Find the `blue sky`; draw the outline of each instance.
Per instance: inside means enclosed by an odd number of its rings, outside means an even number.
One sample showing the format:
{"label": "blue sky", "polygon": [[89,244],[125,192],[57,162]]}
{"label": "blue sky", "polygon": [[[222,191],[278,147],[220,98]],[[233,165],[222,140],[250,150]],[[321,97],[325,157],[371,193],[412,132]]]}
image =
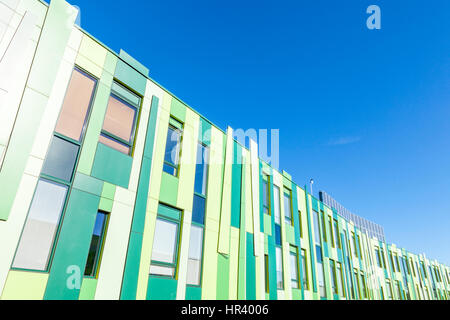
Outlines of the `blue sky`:
{"label": "blue sky", "polygon": [[[81,8],[81,26],[118,53],[121,47],[149,68],[150,76],[220,127],[280,129],[280,167],[290,173],[299,185],[305,185],[312,176],[315,180],[314,189],[324,189],[350,210],[384,226],[388,241],[416,253],[425,252],[428,257],[450,265],[450,21],[450,0],[421,1],[347,0],[246,1],[164,0],[115,2],[103,0],[68,0]],[[366,25],[366,8],[373,3],[381,7],[382,30],[367,30]]]}

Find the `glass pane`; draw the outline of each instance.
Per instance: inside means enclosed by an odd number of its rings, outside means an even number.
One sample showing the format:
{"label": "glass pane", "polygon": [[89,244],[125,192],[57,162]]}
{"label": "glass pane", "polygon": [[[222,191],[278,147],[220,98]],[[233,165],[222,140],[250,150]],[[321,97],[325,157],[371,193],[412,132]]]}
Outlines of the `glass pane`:
{"label": "glass pane", "polygon": [[277,224],[275,224],[275,244],[281,246],[281,226]]}
{"label": "glass pane", "polygon": [[106,136],[102,135],[100,135],[99,140],[99,142],[116,150],[128,155],[130,154],[130,147],[116,141]]}
{"label": "glass pane", "polygon": [[23,231],[17,250],[13,265],[14,268],[18,268],[45,271],[47,268],[49,258],[60,219],[66,196],[67,191],[67,187],[46,181],[47,180],[39,180],[36,190]]}
{"label": "glass pane", "polygon": [[201,263],[202,256],[203,236],[203,228],[195,226],[191,226],[191,230],[189,248],[188,262],[187,271],[187,284],[196,285],[200,285]]}
{"label": "glass pane", "polygon": [[94,276],[97,270],[98,264],[98,259],[104,237],[105,226],[107,217],[105,213],[98,211],[95,223],[88,256],[84,275],[89,276]]}
{"label": "glass pane", "polygon": [[316,244],[320,244],[320,236],[319,215],[320,214],[316,211],[313,212],[314,220],[314,232],[315,242]]}
{"label": "glass pane", "polygon": [[265,207],[269,207],[268,190],[268,182],[265,180],[263,180],[263,204]]}
{"label": "glass pane", "polygon": [[181,138],[181,132],[177,129],[173,127],[169,126],[168,132],[167,135],[165,153],[164,161],[168,163],[172,164],[177,167],[179,160],[179,150]]}
{"label": "glass pane", "polygon": [[92,96],[96,85],[96,81],[75,69],[73,72],[67,91],[55,131],[75,140],[80,141],[81,136],[88,112]]}
{"label": "glass pane", "polygon": [[156,223],[152,255],[152,261],[155,261],[167,263],[174,263],[176,258],[175,253],[177,242],[178,224],[157,218]]}
{"label": "glass pane", "polygon": [[166,267],[154,265],[151,265],[150,268],[150,274],[153,275],[165,276],[174,277],[174,271],[175,271],[173,267]]}
{"label": "glass pane", "polygon": [[193,205],[192,221],[200,224],[204,224],[205,210],[205,202],[206,204],[205,198],[202,197],[194,194]]}
{"label": "glass pane", "polygon": [[283,277],[282,258],[282,253],[281,248],[277,247],[276,248],[276,266],[277,284],[277,288],[279,289],[283,289]]}
{"label": "glass pane", "polygon": [[109,133],[127,142],[131,142],[133,131],[134,125],[134,121],[136,114],[136,109],[130,105],[120,100],[114,96],[110,96],[107,110],[103,125],[103,129]]}
{"label": "glass pane", "polygon": [[291,276],[292,288],[298,288],[298,271],[297,256],[296,254],[291,252],[290,254],[291,270]]}
{"label": "glass pane", "polygon": [[194,192],[202,195],[206,195],[207,175],[209,152],[208,148],[199,143],[197,149],[197,156],[195,176],[195,181]]}
{"label": "glass pane", "polygon": [[292,218],[291,209],[291,198],[290,193],[288,194],[284,193],[284,204],[285,216],[288,223],[291,223],[291,216]]}
{"label": "glass pane", "polygon": [[275,186],[274,187],[274,216],[276,225],[281,223],[280,212],[280,191],[279,187]]}
{"label": "glass pane", "polygon": [[66,181],[70,182],[71,181],[78,153],[79,146],[62,139],[58,137],[54,136],[43,166],[42,173],[43,174],[57,178]]}

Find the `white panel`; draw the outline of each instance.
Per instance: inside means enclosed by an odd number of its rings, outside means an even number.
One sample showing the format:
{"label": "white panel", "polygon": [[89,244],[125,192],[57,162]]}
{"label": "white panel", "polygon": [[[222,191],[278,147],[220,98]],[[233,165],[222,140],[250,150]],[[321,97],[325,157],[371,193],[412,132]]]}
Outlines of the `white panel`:
{"label": "white panel", "polygon": [[127,251],[133,213],[133,207],[124,204],[117,201],[117,189],[113,205],[106,237],[101,266],[100,267],[97,287],[95,297],[96,300],[117,300],[119,299]]}
{"label": "white panel", "polygon": [[254,242],[254,246],[255,256],[258,257],[263,254],[264,249],[261,250],[260,241],[260,235],[261,237],[260,228],[259,195],[259,167],[258,148],[257,144],[254,140],[250,139],[250,150],[251,172],[252,198],[253,212],[253,220]]}

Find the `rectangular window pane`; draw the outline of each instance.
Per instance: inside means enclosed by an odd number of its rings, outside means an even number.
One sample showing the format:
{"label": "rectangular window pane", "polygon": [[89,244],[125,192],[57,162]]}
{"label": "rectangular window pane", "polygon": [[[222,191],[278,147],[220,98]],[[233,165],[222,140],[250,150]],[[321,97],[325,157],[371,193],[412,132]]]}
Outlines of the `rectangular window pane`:
{"label": "rectangular window pane", "polygon": [[277,224],[275,224],[275,244],[279,246],[281,246],[281,226]]}
{"label": "rectangular window pane", "polygon": [[13,268],[18,268],[45,271],[48,266],[49,259],[66,197],[68,187],[44,180],[40,180],[37,185],[36,190],[23,231],[17,250],[13,264]]}
{"label": "rectangular window pane", "polygon": [[192,226],[191,229],[189,247],[188,263],[187,268],[187,278],[186,283],[190,285],[200,285],[201,277],[201,262],[202,258],[203,236],[203,228],[196,226]]}
{"label": "rectangular window pane", "polygon": [[164,172],[168,173],[175,176],[177,175],[179,160],[181,144],[181,131],[171,125],[169,125],[166,141],[166,144],[164,160],[164,169],[163,167]]}
{"label": "rectangular window pane", "polygon": [[316,244],[320,244],[320,237],[321,239],[320,232],[320,225],[319,214],[317,211],[313,211],[314,221],[314,233],[315,242]]}
{"label": "rectangular window pane", "polygon": [[204,197],[194,194],[193,202],[192,221],[203,225],[204,223],[205,211],[205,207],[206,201]]}
{"label": "rectangular window pane", "polygon": [[95,223],[88,256],[85,270],[84,275],[92,277],[96,275],[100,262],[99,260],[102,247],[105,237],[106,232],[107,214],[103,212],[98,212]]}
{"label": "rectangular window pane", "polygon": [[291,272],[291,284],[293,289],[297,289],[299,288],[298,277],[298,260],[297,253],[295,252],[290,252]]}
{"label": "rectangular window pane", "polygon": [[278,186],[274,186],[274,215],[276,225],[281,223],[280,210],[280,189]]}
{"label": "rectangular window pane", "polygon": [[269,293],[270,289],[269,280],[269,256],[267,255],[264,256],[265,266],[265,292],[268,293]]}
{"label": "rectangular window pane", "polygon": [[165,276],[170,277],[174,277],[175,272],[175,268],[173,267],[168,267],[155,265],[151,265],[150,268],[150,274],[153,275]]}
{"label": "rectangular window pane", "polygon": [[69,182],[71,181],[74,170],[79,148],[79,146],[58,137],[54,136],[43,166],[42,173],[43,174],[62,180]]}
{"label": "rectangular window pane", "polygon": [[336,275],[338,287],[338,292],[341,296],[345,296],[345,294],[343,284],[343,275],[342,270],[341,263],[337,262],[339,263],[336,263]]}
{"label": "rectangular window pane", "polygon": [[285,218],[287,223],[291,224],[292,222],[292,210],[291,195],[291,191],[285,191],[284,194],[284,204]]}
{"label": "rectangular window pane", "polygon": [[339,231],[338,224],[337,220],[334,220],[334,233],[335,243],[337,247],[337,248],[341,248],[339,238]]}
{"label": "rectangular window pane", "polygon": [[277,285],[277,289],[284,289],[283,271],[282,258],[282,252],[281,248],[277,247],[275,248],[276,252],[276,265]]}
{"label": "rectangular window pane", "polygon": [[207,174],[209,157],[209,148],[198,142],[197,151],[197,156],[195,176],[194,192],[201,195],[206,195],[207,178]]}
{"label": "rectangular window pane", "polygon": [[56,127],[55,131],[59,133],[80,142],[83,129],[84,128],[90,105],[96,84],[96,80],[88,76],[76,69],[74,69],[66,94]]}
{"label": "rectangular window pane", "polygon": [[124,101],[118,98],[113,95],[110,95],[108,105],[103,125],[103,130],[112,135],[126,142],[131,143],[132,138],[134,131],[134,124],[137,112],[137,109]]}
{"label": "rectangular window pane", "polygon": [[99,142],[116,150],[127,155],[129,155],[131,150],[132,149],[128,146],[124,144],[110,138],[102,134],[99,138]]}
{"label": "rectangular window pane", "polygon": [[308,278],[307,261],[306,252],[303,248],[301,251],[302,261],[302,285],[305,290],[308,290],[309,288],[308,282]]}
{"label": "rectangular window pane", "polygon": [[336,294],[338,293],[338,289],[337,280],[335,274],[335,264],[333,260],[330,260],[330,268],[331,284],[333,293]]}
{"label": "rectangular window pane", "polygon": [[176,252],[178,229],[178,224],[161,218],[157,218],[156,222],[153,245],[152,256],[152,262],[159,262],[171,264],[175,262],[176,258]]}

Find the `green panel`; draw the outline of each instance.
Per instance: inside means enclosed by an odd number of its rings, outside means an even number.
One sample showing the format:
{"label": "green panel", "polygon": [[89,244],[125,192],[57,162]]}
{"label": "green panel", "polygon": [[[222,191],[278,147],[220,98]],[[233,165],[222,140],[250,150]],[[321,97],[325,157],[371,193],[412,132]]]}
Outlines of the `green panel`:
{"label": "green panel", "polygon": [[263,222],[264,224],[264,233],[270,236],[272,235],[272,217],[270,215],[264,214]]}
{"label": "green panel", "polygon": [[186,106],[181,102],[177,99],[175,98],[173,99],[172,100],[171,109],[170,111],[171,115],[180,121],[184,123],[186,118]]}
{"label": "green panel", "polygon": [[161,180],[160,199],[161,202],[174,206],[176,206],[177,202],[178,188],[179,181],[178,178],[164,172],[163,172]]}
{"label": "green panel", "polygon": [[[57,299],[70,300],[78,300],[80,289],[78,288],[70,289],[66,284],[68,277],[72,275],[67,273],[69,267],[79,268],[82,277],[84,272],[93,232],[95,222],[97,214],[97,210],[100,198],[89,193],[73,189],[68,200],[68,206],[64,218],[58,240],[50,272],[44,299],[53,300]],[[74,241],[74,235],[76,235],[76,241]]]}
{"label": "green panel", "polygon": [[242,150],[240,146],[234,141],[233,161],[232,168],[232,184],[231,189],[232,187],[231,196],[231,220],[230,225],[236,228],[240,228],[241,204],[242,168],[243,168],[242,163]]}
{"label": "green panel", "polygon": [[[276,262],[275,239],[275,220],[274,215],[271,215],[271,234],[268,238],[268,243],[269,265],[269,292],[270,300],[277,300],[277,295],[278,295],[277,291],[276,268]],[[269,184],[270,191],[270,196],[271,212],[274,212],[274,204],[273,191],[274,187],[273,183],[273,179],[270,179]],[[270,167],[270,175],[273,175],[272,169]]]}
{"label": "green panel", "polygon": [[150,276],[148,283],[147,296],[147,300],[176,300],[177,284],[177,280]]}
{"label": "green panel", "polygon": [[303,298],[302,299],[302,294],[300,289],[292,289],[292,300],[302,300]]}
{"label": "green panel", "polygon": [[119,59],[116,67],[115,74],[115,78],[141,95],[144,96],[146,88],[147,79],[133,68],[126,63]]}
{"label": "green panel", "polygon": [[145,158],[142,162],[139,181],[137,192],[135,205],[132,224],[132,231],[142,233],[144,232],[144,227],[148,196],[149,188],[150,177],[151,167],[151,161]]}
{"label": "green panel", "polygon": [[202,291],[201,287],[186,286],[186,291],[185,300],[201,300],[201,295]]}
{"label": "green panel", "polygon": [[292,185],[292,208],[293,214],[294,228],[295,236],[294,234],[295,244],[297,247],[301,247],[300,240],[301,242],[300,233],[300,221],[298,211],[298,202],[297,187],[293,182]]}
{"label": "green panel", "polygon": [[135,105],[139,106],[140,104],[141,99],[136,95],[132,94],[129,90],[126,89],[122,86],[114,82],[111,89],[115,94],[119,96],[126,101],[134,105]]}
{"label": "green panel", "polygon": [[240,226],[243,226],[239,230],[239,254],[238,277],[238,300],[245,300],[246,298],[246,244],[247,246],[246,239],[245,223],[246,219],[245,214],[246,214],[245,209],[245,174],[242,174],[241,188],[240,193]]}
{"label": "green panel", "polygon": [[246,300],[256,300],[256,261],[254,251],[253,234],[247,232],[246,261]]}
{"label": "green panel", "polygon": [[112,200],[114,200],[115,193],[116,187],[115,185],[105,182],[102,190],[101,197]]}
{"label": "green panel", "polygon": [[120,49],[119,56],[120,58],[126,62],[135,69],[141,73],[145,76],[149,77],[149,69],[147,68],[135,59],[122,49]]}
{"label": "green panel", "polygon": [[120,300],[135,300],[137,291],[138,277],[140,262],[143,236],[142,233],[131,232],[129,240],[129,243],[123,279]]}
{"label": "green panel", "polygon": [[[315,257],[314,259],[315,244],[312,237],[312,230],[311,225],[312,227],[310,204],[309,206],[308,196],[309,192],[308,194],[306,184],[304,188],[305,192],[306,209],[307,217],[307,222],[309,241],[310,254],[309,261],[311,265],[312,274],[311,275],[311,281],[313,285],[312,289],[313,289],[314,292],[318,292],[317,283],[316,285],[316,280],[315,263],[314,265]],[[317,206],[317,201],[316,204]]]}
{"label": "green panel", "polygon": [[83,174],[78,172],[79,173],[76,173],[73,185],[73,188],[79,190],[94,194],[94,195],[101,196],[103,188],[103,181],[101,181],[92,177]]}
{"label": "green panel", "polygon": [[92,171],[92,176],[105,181],[122,187],[126,189],[128,188],[133,158],[100,143],[98,143],[97,150]]}
{"label": "green panel", "polygon": [[285,229],[286,241],[291,244],[294,245],[296,244],[295,237],[294,227],[292,225],[286,224],[285,225]]}
{"label": "green panel", "polygon": [[79,300],[94,300],[98,280],[93,278],[84,278],[82,284],[79,297]]}
{"label": "green panel", "polygon": [[100,210],[111,213],[112,212],[113,200],[105,198],[101,197],[103,198],[100,198],[99,209]]}
{"label": "green panel", "polygon": [[0,169],[0,220],[7,220],[24,171],[27,163],[28,157],[35,140],[29,137],[35,137],[43,114],[57,75],[73,26],[73,18],[66,2],[61,0],[54,0],[49,7],[35,55],[29,76],[27,85],[34,90],[29,89],[31,102],[25,94],[19,109],[12,134],[4,158],[4,162]]}
{"label": "green panel", "polygon": [[228,300],[229,298],[229,280],[230,264],[229,257],[222,254],[218,254],[217,281],[217,295],[216,293],[217,300]]}

